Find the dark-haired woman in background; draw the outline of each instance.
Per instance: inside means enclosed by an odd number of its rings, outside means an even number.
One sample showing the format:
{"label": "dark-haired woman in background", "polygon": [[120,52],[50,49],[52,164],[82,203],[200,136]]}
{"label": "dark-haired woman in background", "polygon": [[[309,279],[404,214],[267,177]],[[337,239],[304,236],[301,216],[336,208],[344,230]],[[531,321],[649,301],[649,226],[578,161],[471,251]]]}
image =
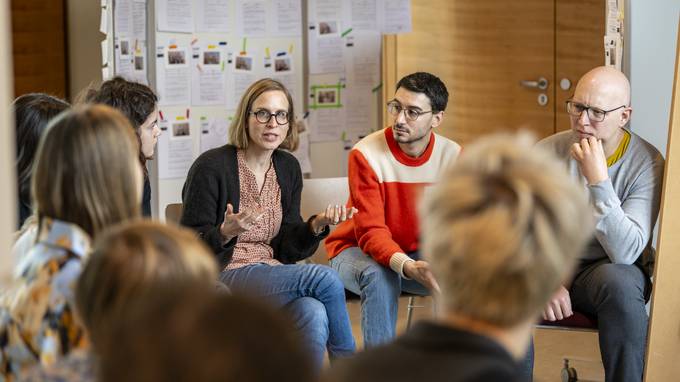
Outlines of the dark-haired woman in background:
{"label": "dark-haired woman in background", "polygon": [[18,227],[22,226],[24,222],[32,213],[31,193],[30,189],[33,164],[39,140],[50,120],[70,106],[67,102],[55,97],[41,93],[29,93],[17,98],[12,105],[15,120],[16,154],[16,168],[18,192]]}
{"label": "dark-haired woman in background", "polygon": [[146,161],[152,159],[157,141],[161,131],[158,125],[158,98],[151,88],[142,84],[125,80],[121,77],[117,77],[104,82],[98,90],[90,90],[85,96],[85,102],[105,104],[115,108],[122,112],[130,121],[139,139],[140,146],[139,159],[143,169],[144,177],[144,184],[142,202],[142,214],[147,217],[151,217],[151,190]]}

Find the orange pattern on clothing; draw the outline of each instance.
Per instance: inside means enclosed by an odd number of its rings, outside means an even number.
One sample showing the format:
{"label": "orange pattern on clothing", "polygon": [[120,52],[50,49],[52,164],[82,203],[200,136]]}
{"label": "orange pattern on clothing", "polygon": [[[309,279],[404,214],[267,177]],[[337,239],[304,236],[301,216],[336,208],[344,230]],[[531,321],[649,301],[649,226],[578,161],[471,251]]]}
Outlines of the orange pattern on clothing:
{"label": "orange pattern on clothing", "polygon": [[281,191],[273,164],[271,164],[265,175],[263,187],[259,190],[254,173],[247,167],[243,150],[237,150],[237,156],[239,176],[239,211],[261,209],[265,211],[262,217],[247,231],[239,234],[234,250],[232,260],[227,266],[227,270],[239,268],[247,265],[261,263],[272,265],[280,265],[279,261],[273,258],[273,249],[270,244],[272,239],[278,234],[282,220]]}

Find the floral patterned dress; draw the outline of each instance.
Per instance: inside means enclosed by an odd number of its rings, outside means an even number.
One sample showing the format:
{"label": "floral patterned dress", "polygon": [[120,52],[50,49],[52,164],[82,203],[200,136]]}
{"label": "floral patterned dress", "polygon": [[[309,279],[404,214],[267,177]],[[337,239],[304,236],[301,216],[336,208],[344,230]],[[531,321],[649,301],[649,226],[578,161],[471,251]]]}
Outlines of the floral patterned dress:
{"label": "floral patterned dress", "polygon": [[5,294],[0,302],[0,381],[15,381],[21,374],[37,364],[49,366],[73,350],[87,348],[87,342],[82,327],[75,318],[74,300],[75,284],[81,272],[84,260],[90,251],[90,237],[76,225],[53,219],[44,218],[34,246],[18,266],[18,278],[16,287]]}

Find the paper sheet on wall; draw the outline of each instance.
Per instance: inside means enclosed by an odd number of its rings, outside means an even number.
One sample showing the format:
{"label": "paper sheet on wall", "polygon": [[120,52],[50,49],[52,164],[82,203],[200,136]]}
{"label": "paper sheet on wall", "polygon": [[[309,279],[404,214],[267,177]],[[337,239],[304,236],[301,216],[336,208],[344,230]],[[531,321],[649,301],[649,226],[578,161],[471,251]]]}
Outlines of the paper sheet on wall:
{"label": "paper sheet on wall", "polygon": [[189,54],[188,47],[174,44],[168,45],[158,45],[156,51],[156,86],[159,98],[159,105],[188,105],[191,100],[191,78],[189,64],[190,59]]}
{"label": "paper sheet on wall", "polygon": [[294,66],[294,58],[284,50],[274,50],[275,55],[269,59],[265,58],[265,65],[264,76],[272,78],[282,83],[289,91],[293,99],[297,98],[296,90],[297,86],[296,85],[302,74]]}
{"label": "paper sheet on wall", "polygon": [[116,75],[119,75],[129,80],[132,80],[134,68],[134,58],[133,43],[128,37],[116,36],[114,39],[114,48],[115,70]]}
{"label": "paper sheet on wall", "polygon": [[373,88],[378,86],[381,80],[380,75],[381,45],[382,36],[378,31],[354,31],[346,37],[343,54],[345,61],[347,85]]}
{"label": "paper sheet on wall", "polygon": [[236,9],[235,13],[236,17],[236,31],[237,35],[245,37],[266,37],[268,30],[268,16],[270,9],[269,4],[267,0],[236,0]]}
{"label": "paper sheet on wall", "polygon": [[354,88],[348,85],[345,91],[345,122],[344,131],[347,133],[346,138],[354,142],[367,135],[377,128],[372,124],[371,115],[372,111],[376,109],[377,100],[376,102],[377,95],[370,88],[360,87]]}
{"label": "paper sheet on wall", "polygon": [[348,135],[347,139],[354,141],[361,137],[367,135],[374,127],[371,122],[371,115],[376,106],[376,92],[380,84],[381,34],[377,31],[353,31],[346,38],[344,50],[346,73],[346,85],[344,99],[346,114],[345,128]]}
{"label": "paper sheet on wall", "polygon": [[161,111],[166,119],[160,121],[160,127],[162,132],[157,145],[158,157],[159,179],[181,178],[186,177],[189,168],[194,160],[193,149],[193,144],[191,136],[191,126],[190,119],[183,115],[179,115]]}
{"label": "paper sheet on wall", "polygon": [[302,19],[301,0],[273,0],[271,12],[272,17],[270,35],[279,37],[288,36],[301,36],[302,32]]}
{"label": "paper sheet on wall", "polygon": [[379,30],[378,19],[377,0],[351,0],[345,8],[346,15],[345,18],[345,25],[352,28],[354,31],[361,30]]}
{"label": "paper sheet on wall", "polygon": [[231,33],[230,18],[230,6],[231,0],[196,0],[196,20],[195,31],[200,32]]}
{"label": "paper sheet on wall", "polygon": [[102,62],[102,66],[105,66],[109,64],[109,46],[108,39],[106,39],[101,41],[101,46]]}
{"label": "paper sheet on wall", "polygon": [[607,0],[606,7],[606,30],[605,34],[609,34],[610,35],[618,33],[622,33],[621,28],[621,15],[618,4],[618,0]]}
{"label": "paper sheet on wall", "polygon": [[382,4],[379,12],[378,13],[379,21],[383,33],[388,34],[407,33],[412,31],[411,10],[410,0],[379,0]]}
{"label": "paper sheet on wall", "polygon": [[145,41],[138,41],[137,45],[134,49],[134,55],[132,58],[132,64],[133,68],[131,80],[137,82],[147,85],[149,84],[147,73],[147,49]]}
{"label": "paper sheet on wall", "polygon": [[341,138],[345,129],[345,81],[343,75],[338,74],[334,75],[310,76],[310,99],[309,106],[310,112],[308,125],[310,132],[310,140],[313,142],[336,140]]}
{"label": "paper sheet on wall", "polygon": [[620,70],[622,69],[623,49],[623,32],[624,10],[624,2],[621,0],[607,0],[606,5],[606,23],[604,41],[605,65],[615,67]]}
{"label": "paper sheet on wall", "polygon": [[128,80],[148,84],[148,79],[146,73],[146,0],[119,0],[114,3],[114,52],[115,74]]}
{"label": "paper sheet on wall", "polygon": [[124,37],[129,38],[132,34],[132,0],[116,0],[114,6],[114,35],[117,37]]}
{"label": "paper sheet on wall", "polygon": [[226,102],[226,42],[216,42],[196,43],[192,48],[192,79],[191,83],[192,87],[192,105],[204,106],[215,105],[224,105]]}
{"label": "paper sheet on wall", "polygon": [[157,30],[160,31],[169,32],[192,33],[194,30],[193,11],[192,0],[156,0],[156,10]]}
{"label": "paper sheet on wall", "polygon": [[342,45],[343,41],[341,36],[343,31],[342,19],[344,2],[338,2],[326,0],[310,0],[308,4],[308,23],[307,27],[308,39],[309,69],[310,74],[335,73],[339,73],[344,71],[344,65]]}
{"label": "paper sheet on wall", "polygon": [[101,9],[100,18],[100,26],[99,31],[104,34],[108,34],[109,33],[108,28],[108,16],[107,9],[109,8],[103,8]]}
{"label": "paper sheet on wall", "polygon": [[200,129],[201,133],[200,142],[200,154],[208,150],[225,145],[228,141],[228,131],[230,122],[233,117],[234,111],[227,112],[227,116],[213,117],[206,117],[204,116],[200,118]]}
{"label": "paper sheet on wall", "polygon": [[113,76],[112,71],[110,66],[106,66],[102,68],[102,81],[105,81],[111,79]]}
{"label": "paper sheet on wall", "polygon": [[622,60],[623,56],[622,41],[620,34],[614,34],[610,35],[606,35],[604,38],[605,52],[605,66],[612,66],[620,70],[621,70]]}
{"label": "paper sheet on wall", "polygon": [[146,41],[147,25],[146,9],[147,5],[146,0],[133,0],[131,9],[132,21],[132,30],[131,28],[132,37],[138,40]]}
{"label": "paper sheet on wall", "polygon": [[238,103],[241,97],[247,88],[260,77],[262,70],[258,68],[262,65],[263,59],[256,51],[250,52],[241,52],[246,54],[230,55],[228,52],[227,66],[229,70],[227,81],[227,109],[236,109]]}
{"label": "paper sheet on wall", "polygon": [[310,123],[310,141],[315,142],[339,140],[342,137],[345,126],[345,110],[341,107],[336,109],[321,109],[311,110],[309,115]]}

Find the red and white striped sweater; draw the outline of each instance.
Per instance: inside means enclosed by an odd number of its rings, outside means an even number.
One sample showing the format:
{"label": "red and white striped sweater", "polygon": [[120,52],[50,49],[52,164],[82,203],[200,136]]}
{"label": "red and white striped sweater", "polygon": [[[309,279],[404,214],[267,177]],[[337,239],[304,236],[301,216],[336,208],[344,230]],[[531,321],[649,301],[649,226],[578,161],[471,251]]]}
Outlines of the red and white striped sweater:
{"label": "red and white striped sweater", "polygon": [[400,272],[403,261],[395,267],[390,261],[396,253],[403,254],[416,251],[418,247],[419,229],[417,208],[425,187],[437,181],[444,170],[454,163],[461,149],[458,144],[442,136],[432,133],[427,148],[419,158],[408,157],[399,147],[393,136],[392,127],[373,133],[358,142],[350,152],[348,171],[350,195],[348,204],[357,208],[360,212],[351,219],[340,224],[324,242],[330,259],[348,248],[357,246],[383,266],[391,266],[395,271]]}

